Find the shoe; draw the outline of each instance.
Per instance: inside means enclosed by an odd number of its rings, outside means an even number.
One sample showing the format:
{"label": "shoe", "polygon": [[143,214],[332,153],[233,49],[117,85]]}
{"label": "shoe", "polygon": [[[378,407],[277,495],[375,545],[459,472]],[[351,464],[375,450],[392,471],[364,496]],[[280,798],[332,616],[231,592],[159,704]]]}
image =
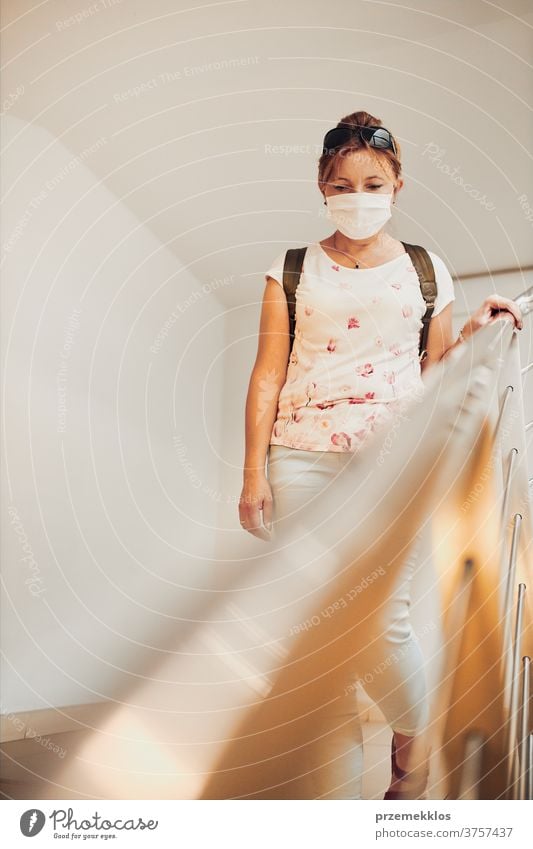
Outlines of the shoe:
{"label": "shoe", "polygon": [[[426,792],[428,776],[428,771],[427,767],[417,780],[408,784],[404,790],[387,790],[384,796],[384,800],[408,800],[427,799]],[[391,766],[392,780],[397,779],[402,780],[408,777],[411,773],[399,767],[396,760],[396,747],[394,735],[393,736],[391,746]]]}

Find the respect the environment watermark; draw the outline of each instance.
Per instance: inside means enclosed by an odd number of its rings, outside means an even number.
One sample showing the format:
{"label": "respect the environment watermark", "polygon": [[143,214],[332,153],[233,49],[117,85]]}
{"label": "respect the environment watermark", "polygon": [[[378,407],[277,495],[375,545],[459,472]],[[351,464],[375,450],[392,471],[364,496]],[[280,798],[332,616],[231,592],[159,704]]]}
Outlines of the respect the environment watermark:
{"label": "respect the environment watermark", "polygon": [[176,69],[164,71],[155,76],[137,83],[127,89],[113,93],[113,102],[120,103],[140,97],[156,89],[173,83],[207,74],[257,65],[260,61],[259,55],[224,58],[197,65],[189,65]]}
{"label": "respect the environment watermark", "polygon": [[49,197],[52,192],[77,168],[90,156],[101,149],[108,141],[106,137],[99,137],[93,144],[85,148],[78,154],[72,157],[62,168],[49,178],[45,182],[37,193],[30,199],[18,220],[13,230],[3,244],[2,249],[3,254],[9,254],[19,241],[35,213]]}

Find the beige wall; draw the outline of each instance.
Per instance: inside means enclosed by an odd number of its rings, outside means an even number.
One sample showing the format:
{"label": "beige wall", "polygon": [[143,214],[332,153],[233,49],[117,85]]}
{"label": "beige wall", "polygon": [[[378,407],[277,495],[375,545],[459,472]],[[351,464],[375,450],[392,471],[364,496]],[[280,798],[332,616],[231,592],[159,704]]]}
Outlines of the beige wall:
{"label": "beige wall", "polygon": [[[10,251],[4,254],[2,327],[5,401],[2,512],[2,569],[5,591],[2,607],[2,713],[113,698],[143,661],[160,656],[156,648],[170,628],[177,636],[204,596],[193,591],[211,582],[213,554],[217,516],[217,502],[204,493],[218,488],[219,467],[208,455],[202,425],[207,420],[212,436],[212,450],[223,451],[219,440],[222,404],[224,321],[220,304],[191,272],[83,162],[49,192]],[[4,159],[5,182],[13,182],[32,161],[31,173],[4,202],[4,230],[10,232],[37,193],[73,154],[39,125],[27,126],[10,114],[8,118],[10,133],[20,133],[25,144],[11,147]],[[164,337],[166,324],[174,313],[178,318]]]}

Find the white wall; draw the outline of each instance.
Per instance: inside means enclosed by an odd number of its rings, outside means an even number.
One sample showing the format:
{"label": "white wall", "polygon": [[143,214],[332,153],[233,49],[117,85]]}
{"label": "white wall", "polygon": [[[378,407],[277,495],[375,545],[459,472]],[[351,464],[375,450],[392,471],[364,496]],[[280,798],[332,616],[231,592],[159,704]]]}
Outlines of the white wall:
{"label": "white wall", "polygon": [[[52,189],[45,185],[72,157],[72,153],[37,125],[28,127],[8,115],[9,136],[20,133],[25,144],[9,148],[4,160],[5,184],[21,180],[5,201],[2,327],[4,378],[4,453],[2,532],[4,596],[2,622],[2,712],[95,701],[116,696],[142,661],[160,657],[158,650],[169,632],[177,637],[206,595],[193,590],[211,583],[217,504],[207,493],[218,488],[219,467],[207,449],[220,453],[223,363],[218,357],[224,342],[224,315],[207,282],[198,279],[92,173],[89,160],[79,164]],[[18,238],[10,238],[42,186],[46,194]],[[173,312],[178,317],[159,346],[158,335]],[[31,160],[36,162],[26,176],[21,175]]]}

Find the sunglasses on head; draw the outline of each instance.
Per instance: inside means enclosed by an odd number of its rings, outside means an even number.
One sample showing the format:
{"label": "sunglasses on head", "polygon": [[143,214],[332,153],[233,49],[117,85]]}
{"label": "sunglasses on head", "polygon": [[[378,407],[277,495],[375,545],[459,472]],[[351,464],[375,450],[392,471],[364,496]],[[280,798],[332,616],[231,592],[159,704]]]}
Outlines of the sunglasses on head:
{"label": "sunglasses on head", "polygon": [[378,149],[391,149],[396,156],[397,150],[392,135],[389,130],[383,127],[360,125],[350,125],[346,124],[334,128],[327,132],[324,138],[323,145],[323,153],[329,153],[340,147],[357,135],[369,143],[369,145]]}

